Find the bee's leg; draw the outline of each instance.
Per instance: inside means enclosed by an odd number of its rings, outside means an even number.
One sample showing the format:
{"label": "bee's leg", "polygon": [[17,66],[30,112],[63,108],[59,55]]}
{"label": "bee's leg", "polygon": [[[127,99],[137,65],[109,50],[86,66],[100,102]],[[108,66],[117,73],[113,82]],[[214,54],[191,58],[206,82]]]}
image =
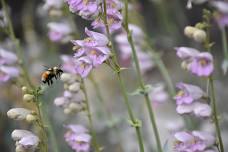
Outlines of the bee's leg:
{"label": "bee's leg", "polygon": [[51,84],[53,84],[52,78],[50,81],[51,81]]}
{"label": "bee's leg", "polygon": [[49,80],[47,80],[48,86],[50,85]]}
{"label": "bee's leg", "polygon": [[57,81],[58,76],[59,75],[56,75],[54,76]]}

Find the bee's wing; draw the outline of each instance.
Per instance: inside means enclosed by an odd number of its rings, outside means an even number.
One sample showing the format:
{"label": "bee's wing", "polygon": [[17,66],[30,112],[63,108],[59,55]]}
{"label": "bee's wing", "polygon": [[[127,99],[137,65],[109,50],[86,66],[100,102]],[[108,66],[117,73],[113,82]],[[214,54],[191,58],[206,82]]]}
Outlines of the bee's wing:
{"label": "bee's wing", "polygon": [[45,66],[45,70],[48,70],[50,68],[47,66],[43,65],[44,68]]}

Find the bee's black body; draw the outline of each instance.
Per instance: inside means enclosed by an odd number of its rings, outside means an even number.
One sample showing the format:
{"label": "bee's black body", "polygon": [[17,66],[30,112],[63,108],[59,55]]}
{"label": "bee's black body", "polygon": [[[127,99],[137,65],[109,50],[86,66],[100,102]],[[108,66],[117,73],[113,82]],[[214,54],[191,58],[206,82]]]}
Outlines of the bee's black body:
{"label": "bee's black body", "polygon": [[41,79],[43,83],[47,83],[49,85],[53,84],[53,80],[51,79],[55,78],[56,80],[60,77],[63,72],[59,67],[52,67],[54,68],[49,68],[45,71],[43,73],[41,77]]}

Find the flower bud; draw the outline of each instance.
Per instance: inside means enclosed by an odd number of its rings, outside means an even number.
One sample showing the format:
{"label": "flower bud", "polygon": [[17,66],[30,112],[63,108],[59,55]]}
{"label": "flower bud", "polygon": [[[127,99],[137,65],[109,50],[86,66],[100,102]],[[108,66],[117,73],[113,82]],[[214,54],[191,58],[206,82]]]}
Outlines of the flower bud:
{"label": "flower bud", "polygon": [[64,89],[67,90],[69,86],[68,84],[64,84]]}
{"label": "flower bud", "polygon": [[187,62],[183,61],[181,64],[181,68],[185,70],[188,70],[188,66]]}
{"label": "flower bud", "polygon": [[35,96],[30,94],[25,94],[23,97],[23,101],[28,102],[30,102],[34,100]]}
{"label": "flower bud", "polygon": [[68,73],[63,73],[60,78],[62,80],[60,81],[66,82],[70,81],[72,79],[72,75]]}
{"label": "flower bud", "polygon": [[37,117],[35,115],[29,114],[26,116],[26,121],[30,123],[36,121],[37,119]]}
{"label": "flower bud", "polygon": [[67,108],[65,108],[64,111],[65,114],[70,114],[72,112],[71,109]]}
{"label": "flower bud", "polygon": [[14,109],[10,109],[7,113],[7,116],[12,119],[19,120],[25,120],[27,116],[27,115],[31,114],[31,111],[27,109],[23,108],[12,108]]}
{"label": "flower bud", "polygon": [[15,152],[26,152],[26,151],[25,147],[24,149],[22,145],[17,145],[19,146],[16,146]]}
{"label": "flower bud", "polygon": [[52,17],[61,17],[62,15],[62,11],[56,9],[52,9],[49,11],[49,15]]}
{"label": "flower bud", "polygon": [[71,111],[77,112],[81,110],[82,109],[81,105],[80,105],[77,103],[70,103],[68,107]]}
{"label": "flower bud", "polygon": [[24,86],[20,89],[22,89],[23,93],[27,93],[28,92],[28,88],[25,86]]}
{"label": "flower bud", "polygon": [[16,141],[20,140],[21,138],[26,136],[34,134],[32,132],[25,130],[15,129],[17,130],[14,130],[11,134],[12,139]]}
{"label": "flower bud", "polygon": [[193,35],[193,39],[197,42],[201,43],[201,42],[205,41],[206,37],[206,32],[202,30],[198,29],[199,30],[194,31]]}
{"label": "flower bud", "polygon": [[194,27],[190,26],[186,26],[184,30],[184,34],[188,37],[191,38],[193,38],[193,34],[197,29]]}
{"label": "flower bud", "polygon": [[76,82],[72,84],[69,86],[69,91],[73,92],[77,92],[80,88],[80,83]]}

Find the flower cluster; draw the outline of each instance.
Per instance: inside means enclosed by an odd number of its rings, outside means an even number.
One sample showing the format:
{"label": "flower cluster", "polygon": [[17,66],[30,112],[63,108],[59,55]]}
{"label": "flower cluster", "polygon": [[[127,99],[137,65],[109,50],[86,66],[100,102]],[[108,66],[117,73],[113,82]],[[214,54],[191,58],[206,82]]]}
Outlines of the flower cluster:
{"label": "flower cluster", "polygon": [[204,96],[205,98],[205,93],[197,86],[196,86],[189,84],[182,83],[178,83],[177,86],[177,87],[179,90],[177,94],[174,98],[176,101],[177,106],[176,111],[180,114],[187,114],[192,113],[196,116],[201,117],[207,117],[211,116],[212,111],[211,108],[203,98]]}
{"label": "flower cluster", "polygon": [[10,79],[18,77],[20,72],[19,71],[18,67],[15,66],[15,65],[18,61],[18,60],[17,56],[13,53],[5,50],[2,48],[0,48],[0,83],[9,81]]}
{"label": "flower cluster", "polygon": [[[114,32],[120,30],[122,26],[122,22],[123,18],[121,13],[120,12],[122,6],[119,0],[107,0],[107,23],[109,27],[110,32]],[[92,23],[92,25],[94,29],[98,29],[102,31],[103,32],[105,32],[105,24],[102,15],[99,15]],[[102,11],[103,14],[103,9],[101,9]]]}
{"label": "flower cluster", "polygon": [[64,109],[64,113],[67,114],[78,112],[79,112],[85,109],[84,98],[85,98],[83,93],[80,88],[80,83],[77,76],[74,74],[68,73],[64,73],[61,75],[61,79],[64,83],[64,86],[65,90],[62,97],[58,97],[54,100],[54,104],[59,107],[63,107]]}
{"label": "flower cluster", "polygon": [[35,152],[38,147],[39,143],[39,139],[36,135],[29,131],[25,130],[14,130],[11,135],[13,140],[16,141],[16,152]]}
{"label": "flower cluster", "polygon": [[82,17],[82,18],[90,20],[97,16],[99,13],[99,5],[98,1],[94,0],[68,0],[66,1],[68,4],[71,12],[75,13]]}
{"label": "flower cluster", "polygon": [[186,26],[184,30],[184,33],[187,37],[192,39],[196,41],[197,42],[201,43],[205,41],[206,40],[206,36],[207,36],[205,31],[196,27],[190,26]]}
{"label": "flower cluster", "polygon": [[[103,32],[105,32],[105,25],[103,16],[104,12],[104,8],[103,3],[101,5],[98,1],[94,0],[67,0],[68,6],[69,4],[70,11],[77,14],[83,18],[89,20],[93,20],[92,25],[93,29],[98,29],[102,31]],[[122,6],[119,0],[107,0],[107,22],[111,33],[119,30],[120,29],[121,29],[122,20],[123,18],[121,13],[120,12]]]}
{"label": "flower cluster", "polygon": [[215,143],[215,137],[211,134],[207,132],[197,131],[187,132],[181,131],[183,132],[179,132],[175,133],[174,138],[175,136],[176,141],[174,146],[174,150],[177,152],[216,152],[214,145]]}
{"label": "flower cluster", "polygon": [[108,45],[109,42],[106,36],[100,33],[95,32],[91,31],[86,28],[85,29],[85,33],[86,33],[88,37],[83,40],[72,40],[72,42],[75,46],[76,53],[74,54],[75,60],[75,64],[76,68],[75,69],[77,74],[78,74],[83,78],[87,77],[90,72],[92,69],[97,67],[107,60],[109,57],[111,53],[109,48]]}
{"label": "flower cluster", "polygon": [[213,56],[208,52],[200,52],[197,50],[192,48],[184,47],[178,47],[176,48],[177,54],[177,56],[183,60],[182,65],[184,69],[186,69],[195,75],[198,76],[202,77],[202,76],[206,77],[210,76],[213,72],[214,68],[213,63]]}
{"label": "flower cluster", "polygon": [[33,111],[23,108],[14,108],[10,109],[7,113],[7,116],[12,119],[17,120],[26,120],[27,122],[31,122],[36,120],[37,118],[36,113]]}
{"label": "flower cluster", "polygon": [[[143,32],[138,26],[130,24],[128,29],[132,31],[132,35],[135,46],[137,53],[138,58],[140,66],[140,69],[142,73],[145,73],[150,70],[154,67],[154,64],[149,54],[143,51],[143,48],[144,36]],[[120,53],[120,58],[123,63],[124,66],[127,66],[131,60],[132,51],[131,50],[130,44],[128,43],[127,34],[127,33],[123,31],[122,33],[118,34],[115,38],[115,40],[118,46]]]}
{"label": "flower cluster", "polygon": [[90,146],[91,138],[90,134],[88,134],[88,130],[84,127],[80,125],[71,124],[66,126],[67,130],[67,131],[64,136],[65,138],[65,140],[72,149],[76,151],[74,152],[88,152],[90,150]]}
{"label": "flower cluster", "polygon": [[71,38],[70,34],[72,33],[72,30],[68,22],[49,22],[47,25],[49,29],[48,35],[50,40],[54,42],[60,42],[64,43],[69,41]]}

